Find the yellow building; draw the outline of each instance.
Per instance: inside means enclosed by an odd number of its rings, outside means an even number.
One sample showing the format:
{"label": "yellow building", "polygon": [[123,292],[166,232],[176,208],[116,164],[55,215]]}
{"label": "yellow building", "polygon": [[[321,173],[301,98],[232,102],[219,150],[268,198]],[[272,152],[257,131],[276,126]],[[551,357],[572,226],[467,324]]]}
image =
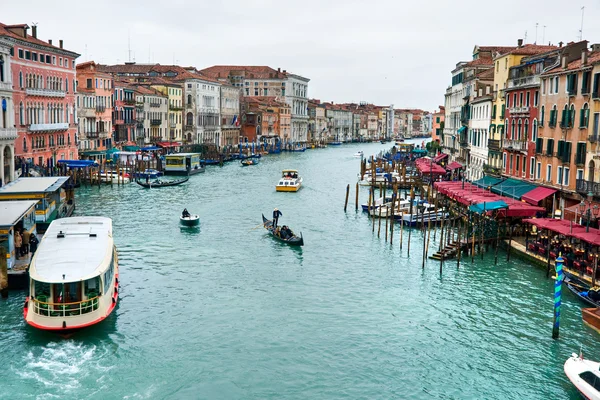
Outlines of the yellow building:
{"label": "yellow building", "polygon": [[168,140],[171,141],[181,142],[183,140],[182,135],[183,107],[183,90],[182,86],[175,83],[167,82],[159,84],[153,84],[150,86],[163,94],[163,95],[168,96]]}
{"label": "yellow building", "polygon": [[522,59],[527,56],[530,56],[554,50],[556,46],[545,46],[530,44],[523,45],[522,40],[518,40],[518,46],[511,51],[500,55],[494,58],[494,72],[493,101],[490,131],[490,139],[488,143],[488,165],[484,168],[484,172],[500,175],[502,166],[502,138],[504,133],[505,115],[506,108],[505,101],[505,90],[508,84],[510,68],[520,64]]}

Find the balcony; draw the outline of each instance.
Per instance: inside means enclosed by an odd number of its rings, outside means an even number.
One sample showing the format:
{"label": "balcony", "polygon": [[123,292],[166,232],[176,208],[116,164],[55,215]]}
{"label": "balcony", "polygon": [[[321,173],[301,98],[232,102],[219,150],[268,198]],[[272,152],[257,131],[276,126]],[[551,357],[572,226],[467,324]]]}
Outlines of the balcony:
{"label": "balcony", "polygon": [[464,157],[458,156],[460,157],[456,157],[456,161],[463,164],[464,166],[466,163],[466,159]]}
{"label": "balcony", "polygon": [[96,112],[94,108],[86,108],[88,107],[79,109],[78,116],[80,117],[89,118],[93,118],[97,117],[95,115]]}
{"label": "balcony", "polygon": [[53,123],[51,124],[32,124],[28,125],[28,131],[31,132],[51,132],[64,131],[68,129],[70,124],[66,123]]}
{"label": "balcony", "polygon": [[162,121],[161,119],[150,119],[150,125],[154,126],[161,125]]}
{"label": "balcony", "polygon": [[151,102],[150,104],[149,102],[149,106],[153,108],[158,108],[162,105],[159,103],[155,103]]}
{"label": "balcony", "polygon": [[527,141],[523,140],[504,139],[503,148],[509,151],[516,151],[527,152]]}
{"label": "balcony", "polygon": [[469,142],[465,140],[461,140],[459,143],[462,148],[465,148],[469,146]]}
{"label": "balcony", "polygon": [[145,117],[142,115],[138,115],[136,118],[137,122],[139,123],[143,123],[145,121]]}
{"label": "balcony", "polygon": [[17,129],[15,128],[0,128],[0,140],[8,140],[12,141],[18,138]]}
{"label": "balcony", "polygon": [[597,143],[599,138],[598,135],[589,135],[588,138],[588,142],[593,143]]}
{"label": "balcony", "polygon": [[186,125],[188,124],[184,125],[184,130],[189,131],[193,131],[195,130],[195,126],[193,125]]}
{"label": "balcony", "polygon": [[96,106],[96,112],[98,113],[102,113],[106,111],[106,106],[102,105],[98,105],[100,106]]}
{"label": "balcony", "polygon": [[589,181],[581,179],[577,179],[576,182],[576,191],[581,194],[586,195],[591,192],[594,196],[600,196],[600,183],[596,182]]}
{"label": "balcony", "polygon": [[530,107],[512,107],[508,109],[508,110],[511,116],[516,117],[520,116],[523,117],[528,117],[530,112]]}
{"label": "balcony", "polygon": [[135,99],[127,98],[128,99],[124,99],[123,102],[126,105],[135,105],[136,103]]}
{"label": "balcony", "polygon": [[172,129],[176,128],[176,123],[172,122],[170,122],[169,125],[170,128]]}
{"label": "balcony", "polygon": [[529,76],[518,78],[510,79],[508,82],[508,87],[509,89],[527,86],[539,86],[540,84],[540,76],[538,75],[531,75],[533,76]]}
{"label": "balcony", "polygon": [[86,132],[84,134],[87,139],[95,139],[99,138],[100,135],[99,132]]}
{"label": "balcony", "polygon": [[27,95],[34,96],[47,97],[64,98],[67,92],[58,90],[40,89],[27,88],[25,91]]}
{"label": "balcony", "polygon": [[169,105],[169,110],[174,111],[181,111],[184,109],[181,107],[173,105]]}
{"label": "balcony", "polygon": [[501,168],[492,166],[487,164],[484,164],[483,167],[483,172],[489,175],[491,175],[500,176],[502,171],[501,172]]}
{"label": "balcony", "polygon": [[488,150],[491,151],[499,152],[501,151],[501,147],[500,140],[488,139]]}

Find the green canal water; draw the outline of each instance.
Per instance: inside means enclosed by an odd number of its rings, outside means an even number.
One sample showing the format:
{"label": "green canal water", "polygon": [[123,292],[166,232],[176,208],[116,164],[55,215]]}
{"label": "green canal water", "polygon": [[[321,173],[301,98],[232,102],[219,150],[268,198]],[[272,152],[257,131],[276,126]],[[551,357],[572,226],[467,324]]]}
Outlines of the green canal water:
{"label": "green canal water", "polygon": [[[360,161],[352,155],[360,149],[369,155],[386,147],[379,144],[357,144],[263,158],[258,166],[242,168],[238,163],[208,168],[206,173],[192,177],[186,185],[149,191],[134,184],[123,187],[81,188],[77,194],[77,215],[101,215],[113,218],[115,239],[120,255],[121,290],[119,307],[107,321],[65,339],[27,327],[22,320],[23,292],[11,292],[9,300],[0,300],[0,398],[7,399],[155,399],[542,399],[579,398],[563,373],[563,362],[581,347],[588,358],[600,359],[599,336],[581,323],[580,302],[565,292],[560,340],[551,340],[553,282],[545,278],[545,272],[518,260],[493,262],[493,254],[457,267],[455,261],[446,262],[440,275],[439,263],[429,259],[422,270],[422,232],[413,231],[410,257],[407,253],[407,231],[400,251],[397,231],[392,246],[372,234],[368,216],[353,209],[354,186]],[[274,241],[262,228],[254,229],[276,206],[284,213],[279,222],[303,233],[306,247],[297,250]],[[304,178],[304,188],[298,193],[275,193],[274,186],[283,168],[297,168]],[[178,218],[183,207],[201,216],[200,230],[180,229]],[[349,212],[342,212],[346,184],[352,183]],[[361,202],[368,198],[363,188]]]}

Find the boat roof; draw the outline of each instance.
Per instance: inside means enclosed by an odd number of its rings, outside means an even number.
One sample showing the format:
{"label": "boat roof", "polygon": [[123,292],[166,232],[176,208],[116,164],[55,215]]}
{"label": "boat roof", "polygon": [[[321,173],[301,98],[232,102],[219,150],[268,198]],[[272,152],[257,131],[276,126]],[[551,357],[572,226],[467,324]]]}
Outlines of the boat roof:
{"label": "boat roof", "polygon": [[0,227],[11,227],[15,225],[29,212],[35,207],[38,201],[36,200],[21,200],[17,201],[4,201],[0,202]]}
{"label": "boat roof", "polygon": [[282,170],[282,173],[293,172],[293,173],[297,173],[298,171],[294,169],[286,169]]}
{"label": "boat roof", "polygon": [[60,189],[67,181],[70,177],[22,177],[0,188],[0,195],[13,194],[24,194],[47,193],[51,193]]}
{"label": "boat roof", "polygon": [[183,156],[188,157],[186,156],[200,155],[200,153],[177,153],[175,154],[170,154],[165,156],[166,158],[171,157],[179,157]]}
{"label": "boat roof", "polygon": [[46,232],[31,263],[29,272],[32,279],[36,281],[49,283],[76,282],[86,280],[100,275],[106,270],[112,256],[113,247],[112,226],[112,219],[104,217],[69,217],[55,220],[51,223]]}

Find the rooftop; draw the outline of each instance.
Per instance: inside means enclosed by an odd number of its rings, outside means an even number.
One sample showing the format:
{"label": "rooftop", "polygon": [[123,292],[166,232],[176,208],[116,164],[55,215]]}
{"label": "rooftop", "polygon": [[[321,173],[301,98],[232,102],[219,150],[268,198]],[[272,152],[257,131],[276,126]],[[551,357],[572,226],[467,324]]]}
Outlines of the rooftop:
{"label": "rooftop", "polygon": [[76,282],[89,279],[100,275],[106,270],[111,260],[113,249],[112,219],[104,217],[72,217],[58,219],[52,222],[48,228],[31,263],[30,270],[30,277],[36,281],[51,283]]}
{"label": "rooftop", "polygon": [[576,59],[576,60],[569,63],[565,69],[560,65],[550,70],[543,73],[542,75],[545,75],[577,70],[583,67],[590,67],[594,64],[600,63],[600,52],[596,51],[596,52],[588,52],[587,65],[583,66],[581,62],[581,58]]}
{"label": "rooftop", "polygon": [[[30,27],[26,24],[12,25],[7,25],[0,22],[0,36],[4,36],[23,41],[27,42],[31,44],[42,46],[50,49],[70,53],[72,57],[76,58],[80,56],[80,54],[52,45],[27,33]],[[22,34],[14,33],[16,32],[22,32]]]}
{"label": "rooftop", "polygon": [[214,79],[222,79],[227,78],[231,75],[240,75],[247,79],[285,79],[287,76],[287,71],[276,70],[267,66],[246,66],[224,65],[217,65],[200,70],[201,73]]}
{"label": "rooftop", "polygon": [[0,227],[11,227],[15,225],[22,219],[24,215],[34,208],[38,201],[34,200],[20,200],[18,201],[4,201],[0,202]]}
{"label": "rooftop", "polygon": [[20,178],[0,188],[0,196],[15,194],[51,193],[60,189],[67,181],[70,177],[23,177],[25,178]]}

